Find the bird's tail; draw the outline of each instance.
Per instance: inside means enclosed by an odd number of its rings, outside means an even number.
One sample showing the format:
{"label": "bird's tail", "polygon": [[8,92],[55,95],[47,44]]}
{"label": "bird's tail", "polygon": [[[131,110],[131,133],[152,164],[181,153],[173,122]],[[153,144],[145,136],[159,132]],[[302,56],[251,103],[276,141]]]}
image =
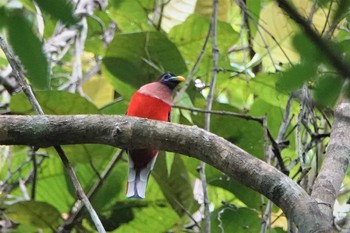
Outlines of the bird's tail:
{"label": "bird's tail", "polygon": [[145,196],[146,188],[150,173],[154,166],[157,156],[154,156],[150,162],[143,168],[139,169],[136,169],[132,160],[129,154],[129,169],[128,180],[127,191],[126,196],[129,198],[141,198],[141,199],[145,198]]}

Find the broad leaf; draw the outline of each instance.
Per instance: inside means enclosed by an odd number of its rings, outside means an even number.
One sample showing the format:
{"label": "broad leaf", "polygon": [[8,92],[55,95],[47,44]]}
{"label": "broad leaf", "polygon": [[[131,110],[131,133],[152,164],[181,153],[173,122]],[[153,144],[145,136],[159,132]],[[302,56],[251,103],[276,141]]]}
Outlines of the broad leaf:
{"label": "broad leaf", "polygon": [[74,16],[73,11],[73,5],[70,1],[64,0],[35,0],[35,1],[41,9],[45,11],[49,14],[54,18],[61,21],[64,24],[68,25],[72,25],[78,22],[78,19]]}
{"label": "broad leaf", "polygon": [[225,205],[221,208],[214,211],[211,216],[212,222],[212,232],[214,233],[219,232],[217,233],[226,232],[244,233],[251,232],[259,232],[261,227],[260,219],[259,217],[259,213],[247,208],[238,208],[232,205],[228,204],[225,207]]}
{"label": "broad leaf", "polygon": [[[198,56],[203,48],[204,42],[207,36],[210,22],[210,18],[201,15],[193,14],[188,17],[185,22],[172,28],[172,29],[169,33],[169,37],[178,47],[185,59],[189,67],[192,67]],[[222,22],[218,22],[217,35],[217,39],[220,52],[219,63],[220,61],[220,68],[224,68],[229,69],[230,67],[229,61],[226,53],[229,47],[233,45],[237,40],[239,35],[235,32],[230,24]],[[212,56],[211,43],[209,40],[206,52],[200,64],[198,72],[200,75],[207,74],[207,72],[211,72],[212,60]]]}
{"label": "broad leaf", "polygon": [[173,161],[170,173],[167,170],[166,161],[168,158],[164,156],[164,153],[162,153],[158,156],[156,165],[154,170],[152,174],[155,179],[160,187],[164,195],[172,207],[177,213],[180,217],[186,213],[185,210],[192,212],[196,207],[194,198],[193,197],[192,185],[191,185],[187,170],[182,159],[180,155],[175,155]]}
{"label": "broad leaf", "polygon": [[[86,99],[82,97],[78,94],[73,94],[68,92],[62,91],[37,91],[35,94],[37,99],[43,110],[47,114],[94,114],[98,113],[97,107]],[[20,114],[30,114],[34,113],[30,104],[28,100],[24,94],[22,93],[16,95],[11,98],[10,107],[11,111]]]}
{"label": "broad leaf", "polygon": [[186,66],[179,52],[173,43],[171,43],[161,32],[143,32],[139,33],[117,34],[107,49],[107,53],[103,60],[103,69],[106,73],[107,77],[111,82],[119,94],[121,94],[124,99],[129,99],[136,89],[145,84],[154,81],[159,77],[161,73],[168,71],[178,75],[186,71]]}
{"label": "broad leaf", "polygon": [[24,201],[22,202],[18,202],[6,208],[6,216],[13,221],[17,223],[34,225],[40,228],[51,228],[53,231],[61,223],[60,214],[57,209],[50,205],[44,202],[34,201]]}
{"label": "broad leaf", "polygon": [[316,101],[323,106],[328,107],[333,107],[338,99],[339,95],[340,95],[344,80],[338,76],[334,75],[329,75],[325,74],[317,79],[314,90],[313,91],[313,95]]}
{"label": "broad leaf", "polygon": [[33,32],[31,23],[23,16],[20,11],[15,11],[8,14],[7,19],[7,28],[9,36],[9,42],[13,48],[14,52],[19,58],[26,71],[28,78],[33,86],[37,89],[47,89],[50,87],[49,68],[48,62],[43,50],[42,44],[38,37]]}
{"label": "broad leaf", "polygon": [[[134,207],[131,213],[128,209],[115,209],[118,216],[119,216],[121,212],[127,214],[126,216],[133,221],[129,221],[121,226],[113,232],[118,233],[137,233],[141,232],[146,233],[162,232],[166,232],[173,227],[176,222],[178,221],[178,217],[175,211],[169,206],[165,203],[160,202],[156,203],[138,202],[130,202],[129,209],[132,205],[134,203]],[[121,221],[125,222],[125,218]]]}
{"label": "broad leaf", "polygon": [[[221,21],[229,21],[232,7],[232,1],[228,0],[220,0],[222,1],[218,1],[218,19]],[[197,0],[194,13],[204,16],[211,17],[213,9],[213,1],[201,0]]]}
{"label": "broad leaf", "polygon": [[130,32],[143,31],[152,30],[153,28],[149,22],[147,13],[146,9],[142,6],[142,1],[134,0],[113,0],[109,2],[111,3],[110,8],[108,12],[110,17],[116,22],[118,22],[118,25],[123,32]]}
{"label": "broad leaf", "polygon": [[261,204],[261,195],[255,191],[239,183],[232,178],[226,175],[215,168],[212,167],[208,165],[207,164],[206,171],[207,178],[209,185],[214,186],[220,187],[234,194],[236,198],[237,198],[247,206],[253,208],[257,209],[260,208]]}

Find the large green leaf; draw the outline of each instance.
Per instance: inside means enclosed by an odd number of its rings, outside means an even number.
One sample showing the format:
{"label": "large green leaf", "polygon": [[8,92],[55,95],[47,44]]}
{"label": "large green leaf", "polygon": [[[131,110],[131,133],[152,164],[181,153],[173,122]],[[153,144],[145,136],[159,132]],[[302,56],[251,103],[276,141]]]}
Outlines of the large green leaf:
{"label": "large green leaf", "polygon": [[58,225],[62,222],[60,218],[60,214],[57,209],[47,203],[43,202],[35,201],[21,201],[23,202],[18,202],[6,208],[5,214],[8,218],[17,223],[37,226],[39,228],[50,228],[54,231]]}
{"label": "large green leaf", "polygon": [[296,65],[289,69],[285,72],[281,73],[280,77],[276,85],[277,89],[283,92],[288,92],[290,93],[300,88],[308,81],[315,78],[316,68],[316,66],[309,63],[302,63],[297,65]]}
{"label": "large green leaf", "polygon": [[152,174],[155,179],[160,187],[164,195],[175,211],[181,216],[185,214],[185,210],[192,212],[195,208],[195,201],[193,197],[193,192],[192,187],[187,170],[182,159],[179,155],[176,155],[173,160],[172,166],[170,172],[167,171],[166,161],[168,158],[166,157],[164,151],[158,156],[156,165]]}
{"label": "large green leaf", "polygon": [[206,174],[209,185],[214,186],[220,187],[234,194],[236,198],[237,198],[247,206],[253,208],[257,209],[260,208],[261,204],[261,196],[260,194],[245,186],[234,180],[233,178],[229,177],[220,171],[213,167],[207,165],[206,172]]}
{"label": "large green leaf", "polygon": [[134,91],[144,84],[150,82],[155,81],[162,72],[169,71],[176,74],[180,74],[186,71],[186,66],[180,54],[175,45],[168,40],[161,32],[142,32],[140,33],[117,34],[109,46],[106,55],[103,60],[103,70],[119,94],[121,94],[123,98],[128,99],[130,98]]}
{"label": "large green leaf", "polygon": [[[234,5],[231,0],[222,0],[220,1],[218,1],[218,10],[217,15],[218,13],[218,19],[221,21],[227,21],[231,20],[230,15],[231,17],[232,5]],[[194,12],[200,15],[204,16],[211,17],[213,9],[213,1],[201,0],[197,0],[196,3]]]}
{"label": "large green leaf", "polygon": [[9,41],[15,53],[18,57],[25,69],[29,79],[34,88],[39,89],[47,89],[50,87],[49,68],[48,62],[42,47],[42,43],[32,30],[32,24],[24,17],[20,11],[13,11],[8,14],[6,19],[6,23],[9,36]]}
{"label": "large green leaf", "polygon": [[[251,105],[253,101],[254,91],[254,86],[252,82],[248,82],[243,78],[240,75],[239,77],[231,78],[222,81],[217,83],[216,92],[219,100],[228,104],[243,111],[250,108],[250,104]],[[252,79],[253,81],[256,79]]]}
{"label": "large green leaf", "polygon": [[293,37],[293,45],[300,55],[302,59],[300,60],[304,63],[311,64],[315,64],[317,65],[324,61],[325,59],[324,53],[320,50],[310,38],[303,34],[299,33]]}
{"label": "large green leaf", "polygon": [[[208,33],[210,23],[210,19],[211,18],[194,14],[188,17],[185,22],[172,28],[169,33],[169,37],[178,47],[185,59],[189,67],[193,66],[203,47],[204,42]],[[220,68],[230,69],[230,64],[226,51],[227,53],[228,48],[235,44],[239,37],[238,33],[235,32],[230,24],[222,22],[218,22],[217,35],[217,41],[220,52],[219,62]],[[212,62],[212,56],[211,41],[209,41],[207,47],[205,54],[202,59],[202,61],[199,65],[198,72],[199,75],[203,75],[211,72]]]}
{"label": "large green leaf", "polygon": [[36,199],[39,201],[43,201],[49,203],[57,208],[61,213],[65,213],[69,212],[76,198],[74,192],[70,193],[68,188],[70,185],[70,181],[66,179],[66,175],[65,170],[61,161],[52,148],[49,153],[52,154],[49,158],[45,159],[38,169],[37,181],[36,192]]}
{"label": "large green leaf", "polygon": [[148,16],[147,12],[142,3],[146,1],[130,0],[111,0],[110,3],[110,7],[108,12],[111,19],[118,23],[118,27],[124,32],[131,32],[151,30],[153,29],[153,26],[149,23]]}
{"label": "large green leaf", "polygon": [[[254,79],[251,80],[250,84],[252,87],[254,91],[254,95],[260,98],[266,102],[274,106],[279,107],[285,107],[286,103],[288,99],[288,95],[284,92],[280,92],[276,87],[279,83],[280,82],[285,82],[280,80],[284,78],[292,80],[290,81],[292,82],[296,82],[293,75],[288,76],[288,75],[284,73],[283,73],[282,77],[278,75],[274,74],[261,74],[257,75]],[[295,77],[296,80],[300,77]],[[290,88],[287,86],[286,84],[286,88]],[[287,77],[283,76],[287,75]]]}
{"label": "large green leaf", "polygon": [[[263,158],[263,131],[262,127],[259,123],[255,121],[247,120],[237,117],[228,115],[222,115],[212,114],[210,128],[211,132],[223,137],[227,140],[231,142],[245,150],[255,156],[259,158]],[[231,112],[235,112],[239,113],[239,110],[227,104],[223,104],[214,102],[213,106],[213,110],[217,110]],[[197,114],[192,114],[192,118],[195,124],[199,126],[203,126],[204,120],[204,113],[195,113]],[[196,106],[200,107],[204,105],[203,101],[196,100]]]}
{"label": "large green leaf", "polygon": [[350,1],[346,0],[341,0],[340,2],[339,0],[338,6],[333,16],[333,18],[332,20],[334,24],[336,24],[341,20],[348,15],[350,8]]}
{"label": "large green leaf", "polygon": [[[56,114],[60,115],[65,114],[98,114],[98,108],[86,99],[82,97],[78,94],[74,94],[64,91],[36,91],[35,95],[44,112],[47,114]],[[12,97],[10,103],[10,108],[12,112],[19,114],[30,114],[34,113],[30,104],[28,100],[24,94],[20,93]]]}
{"label": "large green leaf", "polygon": [[315,87],[313,91],[313,95],[316,101],[320,104],[327,107],[333,107],[338,99],[339,95],[340,95],[344,80],[338,76],[334,75],[325,74],[325,75],[318,77],[318,78],[315,84]]}
{"label": "large green leaf", "polygon": [[[127,209],[122,210],[122,214],[126,213],[134,220],[122,225],[112,233],[137,233],[141,232],[146,233],[162,232],[166,232],[173,227],[176,222],[177,222],[179,218],[176,213],[171,207],[166,204],[161,202],[155,203],[144,203],[142,207],[139,203],[138,207],[135,205],[139,202],[135,202],[134,207],[131,214]],[[117,214],[121,214],[120,210]]]}
{"label": "large green leaf", "polygon": [[262,1],[260,0],[247,0],[246,3],[248,13],[249,17],[248,18],[249,28],[251,31],[251,35],[254,37],[257,31],[256,22],[258,22],[260,14],[260,12],[262,8]]}
{"label": "large green leaf", "polygon": [[[121,201],[125,200],[125,196],[127,180],[127,176],[128,166],[125,161],[119,161],[114,167],[111,172],[107,177],[102,183],[101,186],[91,200],[93,205],[97,212],[103,214],[108,213],[109,214],[117,201]],[[96,182],[98,179],[95,175]],[[78,176],[81,177],[81,175]]]}
{"label": "large green leaf", "polygon": [[212,229],[211,227],[213,233],[229,232],[242,233],[250,233],[259,232],[261,227],[260,218],[258,217],[258,213],[250,209],[246,208],[238,208],[234,206],[228,204],[214,211],[211,216],[212,222]]}
{"label": "large green leaf", "polygon": [[0,5],[0,29],[2,29],[6,24],[6,8],[1,5],[1,2]]}
{"label": "large green leaf", "polygon": [[78,22],[78,20],[73,13],[73,5],[70,1],[64,0],[35,0],[35,1],[41,9],[45,11],[49,14],[54,18],[61,21],[63,24],[70,25],[74,24]]}

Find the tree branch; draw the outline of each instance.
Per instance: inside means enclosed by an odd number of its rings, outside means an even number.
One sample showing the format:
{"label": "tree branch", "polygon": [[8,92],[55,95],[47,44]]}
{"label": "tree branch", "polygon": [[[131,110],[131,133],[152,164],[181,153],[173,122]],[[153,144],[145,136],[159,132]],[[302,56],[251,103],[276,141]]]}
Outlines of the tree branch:
{"label": "tree branch", "polygon": [[243,184],[264,195],[271,200],[283,210],[287,217],[293,220],[299,228],[300,232],[331,232],[331,224],[321,212],[317,202],[313,199],[296,183],[275,168],[267,164],[220,137],[195,126],[189,126],[125,116],[77,115],[66,116],[8,116],[2,115],[0,119],[0,144],[11,145],[30,145],[42,147],[69,144],[104,144],[124,148],[146,148],[150,147],[174,152],[194,157],[215,167]]}
{"label": "tree branch", "polygon": [[328,221],[333,221],[333,207],[346,173],[349,164],[350,156],[350,147],[349,143],[350,139],[350,102],[347,100],[338,105],[335,111],[334,122],[329,142],[326,153],[326,156],[318,176],[315,181],[313,188],[312,195],[313,198],[321,203],[320,206],[321,211],[328,217]]}

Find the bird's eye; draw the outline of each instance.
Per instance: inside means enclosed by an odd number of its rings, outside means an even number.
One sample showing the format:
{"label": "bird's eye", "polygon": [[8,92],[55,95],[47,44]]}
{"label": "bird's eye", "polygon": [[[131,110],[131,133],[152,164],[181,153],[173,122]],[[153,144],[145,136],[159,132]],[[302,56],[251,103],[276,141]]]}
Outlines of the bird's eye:
{"label": "bird's eye", "polygon": [[171,74],[167,73],[165,77],[165,80],[167,80],[171,78],[173,76]]}

